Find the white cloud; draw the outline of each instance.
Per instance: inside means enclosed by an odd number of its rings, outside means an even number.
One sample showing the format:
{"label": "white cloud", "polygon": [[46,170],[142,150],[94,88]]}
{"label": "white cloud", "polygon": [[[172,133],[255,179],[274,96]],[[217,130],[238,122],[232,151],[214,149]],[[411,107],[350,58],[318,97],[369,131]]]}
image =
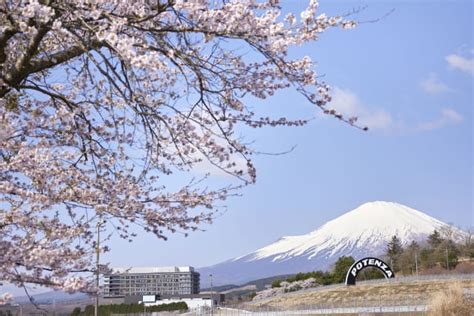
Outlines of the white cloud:
{"label": "white cloud", "polygon": [[335,87],[332,92],[332,100],[329,106],[345,116],[350,117],[354,116],[358,117],[358,125],[370,127],[368,129],[385,129],[390,127],[393,122],[391,115],[384,110],[371,108],[366,106],[361,103],[357,95],[351,91]]}
{"label": "white cloud", "polygon": [[360,122],[364,125],[372,129],[384,129],[390,127],[393,123],[393,121],[391,115],[387,112],[383,110],[377,110],[369,114],[361,116]]}
{"label": "white cloud", "polygon": [[442,116],[448,120],[452,122],[456,122],[457,123],[463,121],[463,117],[459,113],[454,110],[449,108],[446,108],[442,110]]}
{"label": "white cloud", "polygon": [[428,77],[421,80],[420,83],[420,87],[425,91],[429,93],[435,94],[439,93],[448,92],[452,91],[452,89],[442,82],[440,80],[436,74],[435,73],[431,73]]}
{"label": "white cloud", "polygon": [[421,123],[417,126],[416,130],[432,130],[444,127],[444,126],[449,125],[457,124],[463,121],[464,119],[461,114],[460,114],[456,111],[453,109],[449,108],[445,108],[441,110],[441,114],[440,117],[434,120],[426,122]]}
{"label": "white cloud", "polygon": [[447,61],[450,67],[466,72],[472,75],[474,75],[474,58],[471,57],[470,59],[456,54],[451,54],[446,57],[446,61]]}
{"label": "white cloud", "polygon": [[451,108],[443,108],[438,117],[430,121],[423,122],[416,124],[408,124],[402,120],[394,120],[389,112],[384,110],[366,106],[361,102],[356,94],[351,91],[335,87],[332,92],[333,99],[329,106],[346,117],[357,116],[359,126],[366,126],[373,130],[375,129],[392,130],[402,132],[424,131],[435,130],[450,125],[454,125],[458,124],[464,120],[463,116]]}

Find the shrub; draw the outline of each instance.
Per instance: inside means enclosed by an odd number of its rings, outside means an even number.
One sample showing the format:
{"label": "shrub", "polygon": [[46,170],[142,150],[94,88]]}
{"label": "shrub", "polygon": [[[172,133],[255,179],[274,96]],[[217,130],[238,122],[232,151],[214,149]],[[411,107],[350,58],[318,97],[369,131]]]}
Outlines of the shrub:
{"label": "shrub", "polygon": [[94,314],[94,305],[87,305],[85,308],[83,315],[86,316],[93,316]]}
{"label": "shrub", "polygon": [[439,266],[435,266],[430,268],[429,268],[422,270],[421,270],[420,274],[423,275],[435,275],[446,274],[446,269],[443,268]]}
{"label": "shrub", "polygon": [[446,289],[439,292],[434,295],[431,299],[428,306],[430,316],[470,316],[474,308],[473,302],[465,296],[461,284],[455,283]]}
{"label": "shrub", "polygon": [[466,273],[466,274],[470,273],[474,273],[474,262],[462,262],[456,266],[455,271],[458,273]]}

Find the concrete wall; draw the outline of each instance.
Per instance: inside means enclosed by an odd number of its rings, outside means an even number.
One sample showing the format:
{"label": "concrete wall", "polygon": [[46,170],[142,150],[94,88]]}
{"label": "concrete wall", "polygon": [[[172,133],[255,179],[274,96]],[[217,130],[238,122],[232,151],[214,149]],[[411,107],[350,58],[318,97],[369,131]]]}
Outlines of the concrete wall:
{"label": "concrete wall", "polygon": [[184,298],[180,299],[178,298],[176,299],[163,299],[153,302],[145,303],[145,306],[152,306],[166,304],[174,303],[185,302],[190,310],[191,310],[203,307],[210,307],[211,305],[211,300],[209,299],[197,298]]}
{"label": "concrete wall", "polygon": [[100,298],[99,300],[99,304],[102,305],[119,304],[125,303],[125,302],[124,298]]}

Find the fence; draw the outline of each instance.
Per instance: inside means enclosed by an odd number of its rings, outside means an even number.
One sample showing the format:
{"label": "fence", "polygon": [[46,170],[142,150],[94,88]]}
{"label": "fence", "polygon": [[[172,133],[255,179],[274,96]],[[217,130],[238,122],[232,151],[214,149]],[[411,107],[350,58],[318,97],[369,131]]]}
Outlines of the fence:
{"label": "fence", "polygon": [[[296,315],[328,315],[335,314],[339,315],[344,314],[354,314],[359,315],[363,314],[386,313],[408,313],[420,315],[425,315],[427,311],[427,307],[424,305],[414,306],[391,306],[369,307],[343,307],[311,309],[296,310],[274,311],[269,310],[267,311],[259,311],[257,312],[253,311],[230,309],[219,309],[214,312],[214,315],[231,316],[249,315],[256,316],[273,316]],[[196,313],[192,315],[206,316],[211,314],[205,313]]]}
{"label": "fence", "polygon": [[[282,310],[282,308],[265,305],[258,306],[253,302],[236,304],[226,309],[222,309],[215,315],[260,315],[264,316],[281,315],[307,315],[330,314],[340,314],[389,313],[398,313],[402,314],[409,313],[416,315],[424,315],[427,309],[426,305],[427,303],[426,299],[414,297],[410,295],[397,295],[397,297],[392,299],[385,297],[382,299],[372,299],[357,297],[353,297],[336,303],[324,302],[316,302],[310,305],[299,305]],[[440,280],[474,280],[474,274],[445,274],[443,275],[424,275],[401,277],[390,279],[384,279],[361,281],[357,282],[358,285],[371,284],[397,284],[412,283],[413,281]],[[310,288],[294,292],[279,294],[279,297],[283,296],[302,295],[310,293],[346,287],[343,283],[333,285]],[[472,290],[465,294],[474,297]],[[204,313],[196,313],[192,315],[209,315]],[[261,301],[265,301],[272,298],[265,298]]]}
{"label": "fence", "polygon": [[[387,279],[376,279],[360,281],[357,281],[357,285],[372,284],[388,284],[409,283],[415,281],[445,280],[474,280],[474,273],[466,274],[452,273],[450,274],[428,275],[418,275],[404,276]],[[343,282],[338,284],[335,284],[311,288],[300,290],[296,293],[301,293],[319,291],[324,291],[330,289],[345,287],[346,286]]]}
{"label": "fence", "polygon": [[[222,310],[229,310],[235,312],[230,312],[222,313],[222,315],[240,315],[244,310],[244,314],[259,315],[300,315],[323,314],[367,313],[382,312],[386,313],[391,312],[425,312],[427,309],[425,300],[418,300],[407,297],[406,298],[389,300],[385,299],[381,300],[370,300],[358,298],[354,298],[346,302],[329,303],[327,302],[320,302],[313,304],[299,305],[294,307],[280,308],[269,306],[257,306],[249,304],[243,304],[237,308],[222,308]],[[203,316],[208,314],[201,313]]]}
{"label": "fence", "polygon": [[[427,315],[427,308],[425,300],[418,300],[412,297],[408,296],[404,298],[376,300],[354,298],[345,302],[340,302],[333,304],[326,302],[320,302],[309,305],[301,305],[283,310],[279,308],[268,306],[258,306],[251,303],[242,303],[227,307],[216,307],[212,311],[208,308],[202,308],[179,315],[188,316],[238,316],[242,315],[255,316],[273,316],[296,315],[324,315],[339,314],[358,315],[382,313],[388,313],[404,315]],[[393,279],[380,279],[361,281],[356,282],[358,285],[371,284],[398,284],[409,283],[414,281],[435,280],[474,280],[474,274],[444,274],[440,275],[429,275],[407,276],[398,277]],[[280,295],[298,295],[310,292],[316,292],[345,287],[345,283],[332,285],[310,288],[294,292],[285,293]],[[178,315],[169,312],[154,312],[152,313],[143,313],[112,315],[113,316],[163,316]]]}
{"label": "fence", "polygon": [[[269,310],[251,311],[243,309],[223,308],[216,308],[211,312],[209,309],[205,310],[197,310],[180,315],[193,316],[274,316],[297,315],[330,315],[334,314],[341,315],[370,315],[380,313],[387,313],[405,315],[409,312],[409,315],[427,315],[427,307],[423,305],[419,306],[393,306],[371,307],[342,307],[319,309],[311,309],[291,310],[279,311]],[[162,316],[160,315],[152,315],[155,316]]]}
{"label": "fence", "polygon": [[[292,308],[285,308],[285,309],[268,306],[257,306],[251,302],[230,306],[217,307],[211,311],[208,307],[178,315],[189,316],[238,316],[242,315],[263,316],[306,315],[329,315],[334,314],[345,315],[359,315],[379,313],[388,313],[404,315],[426,315],[426,300],[418,300],[410,296],[398,297],[392,300],[385,298],[381,300],[354,297],[343,302],[334,303],[326,302],[316,302],[310,305],[299,305]],[[399,277],[392,279],[384,279],[361,281],[356,282],[359,285],[370,284],[400,284],[426,280],[474,280],[474,274],[446,274],[442,275],[421,275],[415,276]],[[284,296],[301,295],[308,293],[328,290],[337,288],[346,287],[343,283],[334,285],[324,286],[306,289],[294,292],[279,294]],[[144,313],[116,314],[112,314],[112,316],[169,316],[178,314],[170,312],[146,312]],[[474,291],[471,291],[467,294],[474,298]],[[88,301],[76,301],[75,303],[91,303]]]}

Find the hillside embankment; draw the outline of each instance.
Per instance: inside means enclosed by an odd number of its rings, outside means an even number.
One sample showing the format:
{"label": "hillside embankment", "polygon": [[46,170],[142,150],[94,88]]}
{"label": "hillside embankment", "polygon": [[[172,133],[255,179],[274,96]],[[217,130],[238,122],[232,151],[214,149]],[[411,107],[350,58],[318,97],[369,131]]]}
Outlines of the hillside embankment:
{"label": "hillside embankment", "polygon": [[433,295],[447,288],[454,283],[459,283],[467,295],[472,297],[474,293],[474,277],[471,273],[470,275],[443,279],[434,277],[433,279],[415,280],[409,281],[405,280],[401,281],[394,280],[389,282],[384,280],[379,283],[372,283],[360,284],[353,286],[347,286],[343,285],[337,286],[320,287],[312,289],[281,294],[277,296],[253,301],[246,306],[257,309],[270,309],[281,310],[311,308],[349,307],[362,306],[375,306],[424,305],[428,304]]}

